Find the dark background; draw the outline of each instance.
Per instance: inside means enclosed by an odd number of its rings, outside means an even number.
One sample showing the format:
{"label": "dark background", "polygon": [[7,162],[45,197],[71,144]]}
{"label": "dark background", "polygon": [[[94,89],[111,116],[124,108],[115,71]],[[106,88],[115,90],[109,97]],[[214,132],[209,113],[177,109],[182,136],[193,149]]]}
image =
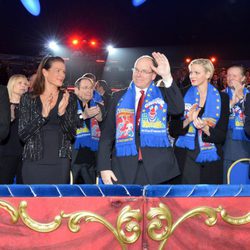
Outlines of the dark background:
{"label": "dark background", "polygon": [[93,0],[89,1],[81,0],[40,0],[41,12],[38,17],[33,16],[26,11],[19,0],[0,0],[0,53],[30,55],[38,55],[43,48],[47,40],[53,37],[58,39],[66,45],[69,36],[74,33],[79,33],[87,37],[100,39],[103,44],[112,41],[118,48],[131,47],[147,47],[186,46],[188,55],[191,51],[196,56],[204,56],[212,52],[224,59],[250,59],[249,39],[250,40],[249,20],[250,1],[246,0],[184,0],[147,0],[141,7],[134,8],[130,0]]}

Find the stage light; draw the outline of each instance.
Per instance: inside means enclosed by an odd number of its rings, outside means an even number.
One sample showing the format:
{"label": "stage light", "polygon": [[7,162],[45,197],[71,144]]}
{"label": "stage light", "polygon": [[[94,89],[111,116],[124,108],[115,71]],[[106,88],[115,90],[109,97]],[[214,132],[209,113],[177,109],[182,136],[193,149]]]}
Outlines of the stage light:
{"label": "stage light", "polygon": [[90,40],[89,45],[92,47],[96,47],[97,45],[97,41],[95,40]]}
{"label": "stage light", "polygon": [[76,46],[79,45],[79,40],[78,39],[74,39],[71,41],[72,45]]}
{"label": "stage light", "polygon": [[211,57],[210,59],[214,64],[217,60],[216,57]]}
{"label": "stage light", "polygon": [[115,49],[113,46],[114,45],[108,45],[106,48],[106,49],[108,52],[109,53],[114,53]]}
{"label": "stage light", "polygon": [[190,59],[189,57],[185,59],[186,64],[187,63],[190,63],[191,61],[191,57]]}
{"label": "stage light", "polygon": [[40,4],[39,0],[21,0],[21,2],[26,9],[29,13],[35,16],[38,16],[40,13]]}
{"label": "stage light", "polygon": [[147,1],[145,0],[132,0],[132,3],[134,7],[137,7],[141,5],[145,2]]}
{"label": "stage light", "polygon": [[60,47],[59,46],[57,42],[55,41],[50,41],[48,44],[48,48],[49,48],[53,51],[58,51]]}

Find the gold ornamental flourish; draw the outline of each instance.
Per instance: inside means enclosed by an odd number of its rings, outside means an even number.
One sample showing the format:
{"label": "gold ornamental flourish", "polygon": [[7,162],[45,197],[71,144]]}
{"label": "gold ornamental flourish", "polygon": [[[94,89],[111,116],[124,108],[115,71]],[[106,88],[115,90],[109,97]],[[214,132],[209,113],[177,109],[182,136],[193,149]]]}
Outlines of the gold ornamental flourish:
{"label": "gold ornamental flourish", "polygon": [[31,229],[38,232],[46,233],[54,231],[60,226],[62,221],[62,217],[60,215],[55,217],[53,222],[47,223],[40,223],[32,219],[28,214],[26,210],[27,206],[27,202],[25,201],[21,201],[19,205],[19,213],[20,217],[25,225]]}
{"label": "gold ornamental flourish", "polygon": [[[205,215],[208,218],[205,220],[205,224],[210,227],[215,225],[217,221],[217,213],[219,213],[223,221],[231,225],[242,225],[246,224],[250,222],[250,213],[240,217],[233,217],[228,215],[227,211],[220,206],[217,208],[213,208],[205,206],[195,208],[189,211],[182,216],[174,223],[171,212],[167,206],[163,203],[159,203],[159,207],[150,208],[149,212],[147,214],[147,219],[150,221],[148,225],[147,230],[148,235],[151,239],[156,241],[160,241],[159,250],[162,250],[167,242],[167,241],[177,227],[178,226],[187,219],[197,216]],[[168,225],[163,228],[163,225],[162,221],[166,221]]]}
{"label": "gold ornamental flourish", "polygon": [[142,231],[139,223],[142,219],[142,215],[139,209],[134,210],[128,205],[123,208],[119,214],[117,219],[116,228],[103,217],[92,212],[82,211],[66,214],[62,211],[59,215],[55,216],[54,221],[47,223],[42,223],[38,222],[33,219],[28,215],[27,210],[28,203],[25,201],[21,201],[17,209],[5,201],[0,200],[0,207],[7,211],[10,215],[13,223],[16,223],[20,217],[24,224],[31,229],[38,232],[47,233],[54,231],[59,228],[62,224],[62,219],[69,218],[68,223],[68,227],[70,231],[76,233],[80,231],[80,223],[83,218],[87,222],[97,222],[103,225],[115,236],[123,250],[126,250],[127,248],[126,244],[131,244],[137,241],[140,236]]}
{"label": "gold ornamental flourish", "polygon": [[[141,228],[139,224],[142,218],[142,216],[139,209],[133,211],[129,205],[124,207],[121,211],[118,216],[117,223],[117,229],[103,217],[98,215],[91,212],[82,211],[69,214],[65,214],[64,212],[61,212],[61,218],[69,218],[68,225],[69,230],[73,232],[80,232],[80,223],[83,218],[87,222],[97,222],[103,225],[115,236],[123,250],[127,249],[125,244],[131,244],[137,241],[141,234]],[[123,223],[127,223],[125,227],[126,231],[133,234],[131,236],[127,236],[123,230]]]}
{"label": "gold ornamental flourish", "polygon": [[18,221],[19,217],[19,215],[18,210],[9,203],[5,201],[1,200],[0,201],[0,208],[1,208],[8,212],[10,215],[13,223],[16,223]]}

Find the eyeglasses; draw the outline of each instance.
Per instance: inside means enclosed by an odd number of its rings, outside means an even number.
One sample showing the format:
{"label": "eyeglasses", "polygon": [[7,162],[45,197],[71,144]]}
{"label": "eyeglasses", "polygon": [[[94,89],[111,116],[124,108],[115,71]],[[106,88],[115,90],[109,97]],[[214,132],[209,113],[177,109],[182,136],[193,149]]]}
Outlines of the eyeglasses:
{"label": "eyeglasses", "polygon": [[93,90],[95,88],[91,87],[83,86],[85,87],[79,87],[80,90]]}
{"label": "eyeglasses", "polygon": [[140,70],[136,68],[132,68],[133,73],[139,74],[139,73],[143,75],[147,75],[153,73],[153,71],[149,71],[142,69],[144,70]]}

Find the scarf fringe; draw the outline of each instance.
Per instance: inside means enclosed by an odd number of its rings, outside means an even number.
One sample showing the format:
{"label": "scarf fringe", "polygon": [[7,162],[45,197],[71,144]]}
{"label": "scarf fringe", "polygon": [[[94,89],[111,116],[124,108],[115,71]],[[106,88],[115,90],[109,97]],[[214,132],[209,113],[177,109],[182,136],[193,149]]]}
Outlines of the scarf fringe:
{"label": "scarf fringe", "polygon": [[201,151],[197,157],[196,160],[196,162],[202,163],[203,162],[211,162],[219,160],[220,158],[217,153],[216,150],[212,150],[214,151]]}
{"label": "scarf fringe", "polygon": [[144,136],[140,138],[141,142],[141,147],[169,147],[171,146],[169,141],[167,137],[168,136],[164,136],[148,135],[144,135]]}
{"label": "scarf fringe", "polygon": [[193,137],[183,136],[179,136],[179,138],[177,140],[175,145],[178,147],[182,148],[186,148],[190,150],[194,150],[195,148],[195,141]]}
{"label": "scarf fringe", "polygon": [[130,155],[134,156],[138,154],[136,147],[136,145],[134,144],[129,145],[131,146],[125,145],[120,145],[117,147],[116,145],[116,153],[117,157],[128,156],[132,156]]}
{"label": "scarf fringe", "polygon": [[238,140],[242,141],[242,140],[246,141],[250,141],[250,138],[247,137],[244,130],[238,129],[233,129],[232,134],[232,139],[234,140]]}

